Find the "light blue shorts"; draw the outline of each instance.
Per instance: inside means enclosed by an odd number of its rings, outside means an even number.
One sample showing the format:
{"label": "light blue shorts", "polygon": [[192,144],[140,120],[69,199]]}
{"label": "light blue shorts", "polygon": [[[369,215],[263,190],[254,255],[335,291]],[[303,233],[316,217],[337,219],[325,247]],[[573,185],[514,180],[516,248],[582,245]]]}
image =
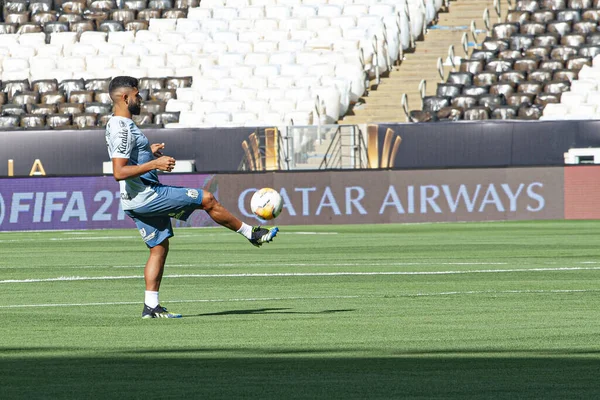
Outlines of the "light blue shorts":
{"label": "light blue shorts", "polygon": [[158,196],[148,204],[133,210],[125,210],[126,214],[133,219],[144,241],[149,248],[154,247],[174,235],[171,222],[171,218],[185,221],[202,204],[203,194],[203,189],[197,189],[160,185],[152,186]]}

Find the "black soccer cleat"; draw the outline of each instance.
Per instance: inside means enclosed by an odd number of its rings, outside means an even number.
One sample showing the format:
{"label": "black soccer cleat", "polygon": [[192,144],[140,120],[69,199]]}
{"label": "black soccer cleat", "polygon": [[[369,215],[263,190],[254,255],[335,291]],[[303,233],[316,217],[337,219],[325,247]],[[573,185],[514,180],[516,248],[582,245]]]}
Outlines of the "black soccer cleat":
{"label": "black soccer cleat", "polygon": [[182,316],[181,314],[177,314],[166,311],[168,310],[160,305],[154,308],[151,308],[144,303],[144,308],[142,314],[142,319],[155,318],[181,318]]}
{"label": "black soccer cleat", "polygon": [[259,248],[263,243],[267,243],[272,241],[279,231],[279,227],[267,228],[259,226],[252,227],[252,236],[250,240],[249,238],[250,243]]}

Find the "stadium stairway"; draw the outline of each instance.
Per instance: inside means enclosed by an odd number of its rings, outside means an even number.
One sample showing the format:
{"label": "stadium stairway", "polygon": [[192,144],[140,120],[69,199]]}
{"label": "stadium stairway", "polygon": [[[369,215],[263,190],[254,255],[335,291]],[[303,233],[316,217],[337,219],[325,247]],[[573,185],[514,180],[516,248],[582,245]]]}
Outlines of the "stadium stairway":
{"label": "stadium stairway", "polygon": [[[357,102],[348,114],[338,121],[341,124],[359,124],[381,122],[406,122],[406,118],[401,105],[403,93],[406,93],[410,108],[420,108],[420,96],[419,84],[423,79],[428,83],[425,87],[425,96],[434,95],[437,83],[442,81],[438,72],[438,60],[440,56],[445,62],[448,56],[449,46],[454,45],[455,56],[465,57],[461,41],[464,33],[468,33],[469,49],[469,54],[474,46],[473,38],[471,34],[471,22],[475,21],[477,31],[484,31],[483,13],[487,7],[490,14],[490,26],[499,21],[494,6],[495,0],[451,0],[448,12],[439,13],[437,23],[429,27],[428,31],[423,40],[416,42],[415,51],[404,54],[404,60],[390,72],[388,76],[381,79],[379,84],[375,87],[373,81],[371,90]],[[508,9],[508,3],[504,0],[500,0],[501,17],[505,19]],[[485,31],[476,35],[480,44],[485,39]],[[446,77],[451,70],[451,66],[446,65],[443,70]]]}

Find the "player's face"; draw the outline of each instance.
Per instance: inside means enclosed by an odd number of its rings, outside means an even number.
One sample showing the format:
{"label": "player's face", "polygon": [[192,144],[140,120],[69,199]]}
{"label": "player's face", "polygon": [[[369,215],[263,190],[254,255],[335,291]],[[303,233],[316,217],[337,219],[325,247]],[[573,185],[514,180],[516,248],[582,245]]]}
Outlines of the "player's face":
{"label": "player's face", "polygon": [[141,111],[141,105],[142,99],[139,93],[139,89],[132,89],[129,95],[126,100],[128,109],[131,114],[134,115],[139,115]]}

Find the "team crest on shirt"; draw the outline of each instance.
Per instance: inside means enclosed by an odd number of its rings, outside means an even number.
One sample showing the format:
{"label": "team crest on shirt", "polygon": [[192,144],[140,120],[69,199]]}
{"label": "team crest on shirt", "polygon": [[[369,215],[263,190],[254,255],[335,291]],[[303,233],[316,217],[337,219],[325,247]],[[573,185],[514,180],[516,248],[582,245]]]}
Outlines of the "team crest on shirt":
{"label": "team crest on shirt", "polygon": [[199,194],[198,190],[192,189],[188,189],[186,195],[191,198],[193,199],[197,199],[199,195]]}

